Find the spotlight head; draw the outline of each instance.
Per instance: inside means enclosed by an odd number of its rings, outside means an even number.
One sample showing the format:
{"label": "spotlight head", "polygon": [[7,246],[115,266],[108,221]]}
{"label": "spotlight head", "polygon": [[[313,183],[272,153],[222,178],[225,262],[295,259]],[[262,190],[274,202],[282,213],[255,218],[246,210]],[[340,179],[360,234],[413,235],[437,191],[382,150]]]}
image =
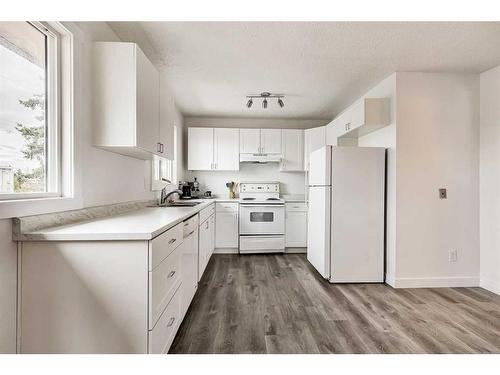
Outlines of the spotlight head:
{"label": "spotlight head", "polygon": [[284,103],[282,99],[280,98],[278,98],[278,101],[277,101],[280,107],[282,108],[284,107]]}
{"label": "spotlight head", "polygon": [[266,109],[267,107],[267,99],[264,99],[262,103],[263,108]]}
{"label": "spotlight head", "polygon": [[247,108],[251,108],[251,107],[253,103],[253,101],[251,97],[247,102]]}

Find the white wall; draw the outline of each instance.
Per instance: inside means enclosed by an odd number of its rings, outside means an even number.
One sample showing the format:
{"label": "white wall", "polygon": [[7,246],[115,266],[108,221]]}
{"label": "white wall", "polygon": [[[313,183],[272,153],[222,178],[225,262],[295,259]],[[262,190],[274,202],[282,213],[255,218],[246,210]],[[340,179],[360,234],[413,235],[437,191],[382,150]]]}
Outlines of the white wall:
{"label": "white wall", "polygon": [[480,74],[480,194],[480,285],[500,295],[500,66]]}
{"label": "white wall", "polygon": [[[239,182],[250,181],[277,181],[281,182],[281,194],[305,194],[305,172],[280,172],[278,163],[258,164],[241,163],[239,171],[226,172],[222,171],[215,172],[211,171],[187,171],[185,179],[192,180],[197,177],[201,185],[200,190],[210,190],[215,194],[226,197],[228,193],[225,183],[231,181]],[[185,134],[188,127],[204,127],[257,128],[286,128],[305,129],[313,127],[325,125],[328,121],[324,120],[277,119],[228,118],[213,118],[187,117],[184,122]],[[184,140],[185,144],[184,150],[187,150],[187,135]],[[184,159],[187,163],[187,154],[184,152]]]}
{"label": "white wall", "polygon": [[[396,285],[401,287],[436,286],[473,286],[479,283],[479,75],[419,73],[397,73],[397,156],[396,160],[397,186]],[[453,249],[458,250],[458,261],[450,264],[448,252]],[[440,200],[438,188],[448,188],[448,199]]]}
{"label": "white wall", "polygon": [[386,207],[386,282],[390,285],[394,286],[396,259],[396,157],[396,74],[393,74],[384,80],[367,92],[363,97],[370,98],[383,97],[390,98],[391,106],[391,121],[390,125],[368,134],[358,139],[358,146],[363,147],[383,147],[387,148],[387,166]]}
{"label": "white wall", "polygon": [[11,241],[12,231],[11,220],[8,219],[4,220],[0,220],[0,353],[16,353],[16,323],[17,273],[17,244]]}

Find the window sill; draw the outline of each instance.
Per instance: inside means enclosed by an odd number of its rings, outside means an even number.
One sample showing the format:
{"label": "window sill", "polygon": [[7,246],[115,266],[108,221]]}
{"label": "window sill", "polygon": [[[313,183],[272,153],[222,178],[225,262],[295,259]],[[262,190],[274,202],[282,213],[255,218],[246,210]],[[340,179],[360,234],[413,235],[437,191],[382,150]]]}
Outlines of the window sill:
{"label": "window sill", "polygon": [[0,201],[0,219],[44,214],[71,210],[83,208],[83,199],[75,197],[55,197],[53,198],[40,198],[24,199],[4,201]]}

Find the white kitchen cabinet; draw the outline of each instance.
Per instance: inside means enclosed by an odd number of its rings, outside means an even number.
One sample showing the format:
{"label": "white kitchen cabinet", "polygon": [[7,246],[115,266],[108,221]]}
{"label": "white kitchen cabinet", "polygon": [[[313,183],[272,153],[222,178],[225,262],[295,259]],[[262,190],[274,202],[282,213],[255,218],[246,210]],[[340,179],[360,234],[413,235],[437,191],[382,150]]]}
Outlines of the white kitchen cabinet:
{"label": "white kitchen cabinet", "polygon": [[307,247],[307,207],[305,203],[286,203],[285,206],[286,215],[285,224],[285,247]]}
{"label": "white kitchen cabinet", "polygon": [[256,154],[260,153],[261,141],[261,136],[260,129],[240,129],[240,153],[245,153]]}
{"label": "white kitchen cabinet", "polygon": [[391,120],[390,109],[390,98],[361,98],[343,112],[336,118],[336,126],[338,133],[338,137],[343,138],[354,138],[356,139],[360,137],[390,124]]}
{"label": "white kitchen cabinet", "polygon": [[238,218],[238,203],[228,203],[218,202],[216,205],[216,214],[215,221],[216,219],[215,232],[215,248],[238,248],[239,231],[238,227],[239,223]]}
{"label": "white kitchen cabinet", "polygon": [[203,223],[200,224],[199,229],[199,252],[198,277],[198,281],[200,280],[207,266],[211,250],[211,246],[212,242],[210,228],[210,220],[206,219]]}
{"label": "white kitchen cabinet", "polygon": [[213,164],[214,144],[213,140],[214,134],[214,128],[198,128],[190,127],[188,130],[188,170],[213,170]]}
{"label": "white kitchen cabinet", "polygon": [[163,152],[161,156],[170,160],[174,160],[174,129],[176,116],[175,111],[176,111],[174,98],[166,82],[166,75],[162,75],[160,78],[160,109],[159,132],[159,141]]}
{"label": "white kitchen cabinet", "polygon": [[326,130],[327,126],[315,127],[317,128],[306,129],[304,132],[304,168],[307,172],[309,169],[309,154],[314,151],[326,145]]}
{"label": "white kitchen cabinet", "polygon": [[181,275],[182,279],[181,290],[181,317],[184,317],[195,294],[198,283],[198,269],[199,235],[198,230],[195,230],[185,238],[179,248],[181,252],[181,268],[182,272]]}
{"label": "white kitchen cabinet", "polygon": [[282,129],[240,129],[240,153],[245,154],[281,154],[282,152],[281,137]]}
{"label": "white kitchen cabinet", "polygon": [[191,127],[188,130],[188,170],[239,170],[239,129],[227,128],[213,128]]}
{"label": "white kitchen cabinet", "polygon": [[281,133],[282,156],[280,164],[280,171],[304,171],[304,131],[301,129],[283,129]]}
{"label": "white kitchen cabinet", "polygon": [[142,159],[151,159],[153,153],[162,157],[165,150],[164,144],[160,140],[160,84],[158,71],[135,43],[115,42],[95,42],[93,48],[93,59],[92,63],[93,85],[93,142],[95,146],[113,152]]}
{"label": "white kitchen cabinet", "polygon": [[225,128],[214,128],[214,170],[239,170],[239,129]]}
{"label": "white kitchen cabinet", "polygon": [[281,136],[282,130],[280,129],[261,129],[261,153],[268,154],[282,154],[282,146],[281,142],[282,142]]}

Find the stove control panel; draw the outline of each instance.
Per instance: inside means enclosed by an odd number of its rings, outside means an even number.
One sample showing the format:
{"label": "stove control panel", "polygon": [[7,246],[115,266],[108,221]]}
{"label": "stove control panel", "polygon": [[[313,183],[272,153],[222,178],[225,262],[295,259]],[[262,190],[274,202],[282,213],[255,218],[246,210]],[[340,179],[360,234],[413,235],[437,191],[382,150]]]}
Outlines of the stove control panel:
{"label": "stove control panel", "polygon": [[247,193],[278,193],[279,195],[279,182],[267,183],[243,183],[243,181],[240,185],[240,192]]}

